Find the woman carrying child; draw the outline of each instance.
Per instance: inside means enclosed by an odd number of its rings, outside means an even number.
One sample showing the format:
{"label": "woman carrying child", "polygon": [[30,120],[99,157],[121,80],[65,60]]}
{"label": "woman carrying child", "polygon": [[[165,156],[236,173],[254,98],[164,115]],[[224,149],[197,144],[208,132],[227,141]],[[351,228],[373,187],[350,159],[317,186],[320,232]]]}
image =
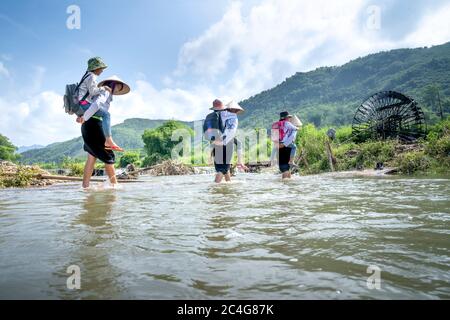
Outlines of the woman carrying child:
{"label": "woman carrying child", "polygon": [[88,154],[88,158],[85,165],[83,180],[83,187],[88,188],[90,183],[90,179],[92,175],[97,158],[105,164],[105,170],[111,184],[115,185],[117,181],[114,168],[115,156],[111,148],[105,148],[108,144],[106,131],[110,130],[110,123],[105,126],[105,114],[108,123],[109,117],[109,105],[112,100],[112,95],[125,94],[130,91],[129,86],[116,77],[112,77],[103,81],[98,85],[96,83],[96,76],[100,74],[107,66],[102,62],[100,58],[93,58],[88,61],[89,68],[80,86],[81,95],[80,104],[85,110],[85,114],[76,121],[82,124],[81,130],[84,143],[84,149]]}
{"label": "woman carrying child", "polygon": [[[121,85],[121,89],[113,93],[113,89],[110,85],[115,83],[110,81],[108,82],[104,81],[97,86],[97,78],[108,66],[98,57],[94,57],[88,61],[88,69],[79,86],[78,96],[81,108],[86,112],[82,117],[77,117],[77,122],[82,123],[95,115],[95,117],[102,119],[102,123],[106,139],[103,147],[108,150],[123,152],[124,150],[115,143],[112,138],[110,113],[109,112],[109,105],[112,100],[112,94],[116,95],[129,93],[129,86],[128,91],[124,90],[124,83],[119,80]],[[118,80],[115,78],[111,80]]]}
{"label": "woman carrying child", "polygon": [[[286,111],[280,113],[280,120],[272,125],[272,138],[274,142],[274,149],[278,149],[279,160],[278,160],[279,168],[282,174],[282,178],[285,179],[291,178],[291,174],[290,170],[293,164],[293,162],[296,152],[297,148],[295,144],[295,140],[297,135],[298,127],[291,123],[292,116]],[[272,162],[274,157],[275,152],[272,151]]]}

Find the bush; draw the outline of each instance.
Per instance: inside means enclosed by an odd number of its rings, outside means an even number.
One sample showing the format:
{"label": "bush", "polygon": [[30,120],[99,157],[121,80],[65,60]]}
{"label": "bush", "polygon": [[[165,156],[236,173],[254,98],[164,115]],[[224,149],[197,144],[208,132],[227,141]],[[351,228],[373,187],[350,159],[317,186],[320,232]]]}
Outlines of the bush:
{"label": "bush", "polygon": [[362,144],[358,146],[359,150],[359,154],[356,158],[357,165],[361,165],[366,168],[374,167],[377,162],[386,162],[394,157],[395,153],[395,141],[389,140],[387,141],[383,141],[367,142]]}
{"label": "bush", "polygon": [[446,157],[450,156],[450,135],[439,138],[435,138],[431,139],[425,143],[425,151],[427,155],[439,157]]}
{"label": "bush", "polygon": [[350,126],[343,126],[345,127],[341,127],[336,130],[336,142],[339,143],[347,142],[351,140],[352,134],[352,127]]}
{"label": "bush", "polygon": [[428,140],[442,137],[446,135],[450,135],[450,116],[444,120],[430,127],[429,127],[427,139]]}
{"label": "bush", "polygon": [[399,156],[396,160],[396,165],[401,173],[407,174],[411,174],[420,171],[425,171],[431,167],[431,161],[429,157],[425,155],[424,151],[414,151],[399,155]]}
{"label": "bush", "polygon": [[[186,130],[190,137],[193,135],[193,130],[180,122],[170,120],[172,121],[168,121],[161,126],[150,130],[146,130],[142,136],[144,144],[144,149],[147,155],[147,156],[144,160],[144,166],[152,165],[162,160],[171,158],[171,153],[174,147],[178,145],[182,140],[182,138],[176,141],[172,141],[172,136],[175,131],[180,130]],[[190,141],[187,143],[191,143]]]}
{"label": "bush", "polygon": [[70,170],[69,176],[82,176],[84,172],[84,167],[85,163],[69,157],[64,157],[61,163],[61,168]]}
{"label": "bush", "polygon": [[15,153],[17,149],[16,148],[9,140],[8,138],[0,134],[0,160],[14,161],[18,159],[21,156]]}
{"label": "bush", "polygon": [[142,165],[145,167],[153,166],[154,165],[162,162],[165,160],[171,159],[170,158],[170,156],[164,156],[160,154],[156,153],[150,155],[145,158],[144,159]]}
{"label": "bush", "polygon": [[8,188],[12,187],[21,188],[26,187],[30,185],[33,179],[35,174],[40,173],[36,169],[22,166],[18,166],[16,171],[14,175],[3,175],[3,171],[0,167],[0,188]]}
{"label": "bush", "polygon": [[127,151],[129,152],[125,152],[121,157],[119,161],[119,165],[122,169],[123,168],[127,167],[127,165],[131,164],[139,166],[140,164],[140,154],[139,152]]}
{"label": "bush", "polygon": [[69,177],[70,176],[83,176],[84,170],[84,163],[72,163],[68,165],[68,169],[70,169]]}
{"label": "bush", "polygon": [[297,144],[300,148],[299,153],[303,151],[306,155],[307,163],[314,163],[322,160],[326,156],[325,151],[324,143],[325,139],[325,135],[323,131],[319,131],[313,124],[306,124],[299,132],[297,138]]}
{"label": "bush", "polygon": [[338,171],[347,170],[352,170],[356,169],[358,165],[357,160],[357,156],[359,152],[357,144],[352,143],[344,144],[335,147],[333,151],[335,156],[337,160],[336,168]]}

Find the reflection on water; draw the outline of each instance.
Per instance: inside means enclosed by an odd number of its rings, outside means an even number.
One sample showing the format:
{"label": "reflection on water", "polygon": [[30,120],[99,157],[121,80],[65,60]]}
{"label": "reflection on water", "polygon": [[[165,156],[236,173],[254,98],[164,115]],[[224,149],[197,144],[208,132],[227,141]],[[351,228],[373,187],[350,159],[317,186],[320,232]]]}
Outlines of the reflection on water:
{"label": "reflection on water", "polygon": [[[55,186],[43,189],[0,191],[0,298],[48,298],[52,299],[177,298],[181,299],[228,298],[292,299],[299,298],[345,299],[352,298],[417,298],[421,299],[450,298],[449,237],[450,179],[363,178],[334,178],[330,176],[301,177],[287,183],[280,181],[278,175],[239,175],[231,184],[212,184],[210,175],[149,178],[146,184],[128,185],[118,190],[93,190],[85,192],[76,185]],[[369,290],[366,285],[368,265],[376,265],[382,269],[382,290]],[[70,291],[66,288],[67,268],[77,264],[81,270],[81,290]]]}
{"label": "reflection on water", "polygon": [[114,204],[116,200],[116,194],[115,190],[107,190],[101,191],[88,193],[84,202],[83,203],[83,210],[79,216],[74,221],[75,224],[82,224],[91,227],[93,231],[99,232],[104,231],[112,231],[112,226],[110,222],[110,215],[112,211]]}

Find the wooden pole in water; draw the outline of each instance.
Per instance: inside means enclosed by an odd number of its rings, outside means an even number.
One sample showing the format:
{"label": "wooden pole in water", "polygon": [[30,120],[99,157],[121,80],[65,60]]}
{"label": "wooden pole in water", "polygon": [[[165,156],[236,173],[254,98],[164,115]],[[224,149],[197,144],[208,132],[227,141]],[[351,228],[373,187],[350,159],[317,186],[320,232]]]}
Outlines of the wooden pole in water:
{"label": "wooden pole in water", "polygon": [[[79,177],[62,176],[54,175],[47,175],[39,174],[34,177],[40,179],[52,180],[73,181],[83,181],[83,178]],[[142,181],[134,180],[120,179],[116,179],[121,183],[135,183],[144,182]],[[96,178],[91,178],[91,180],[89,181],[96,182],[106,182],[107,180],[108,179]]]}
{"label": "wooden pole in water", "polygon": [[335,159],[334,159],[331,148],[329,139],[326,139],[325,144],[327,152],[329,164],[332,172],[334,172],[335,171],[334,164]]}

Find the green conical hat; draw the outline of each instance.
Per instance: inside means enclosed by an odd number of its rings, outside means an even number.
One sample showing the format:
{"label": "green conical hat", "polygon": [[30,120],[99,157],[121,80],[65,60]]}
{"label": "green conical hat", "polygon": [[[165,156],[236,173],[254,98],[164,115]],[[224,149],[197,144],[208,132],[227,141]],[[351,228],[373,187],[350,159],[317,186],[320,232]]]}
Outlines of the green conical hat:
{"label": "green conical hat", "polygon": [[100,57],[96,57],[89,59],[88,64],[88,71],[94,71],[94,70],[107,68],[107,66],[102,60]]}

